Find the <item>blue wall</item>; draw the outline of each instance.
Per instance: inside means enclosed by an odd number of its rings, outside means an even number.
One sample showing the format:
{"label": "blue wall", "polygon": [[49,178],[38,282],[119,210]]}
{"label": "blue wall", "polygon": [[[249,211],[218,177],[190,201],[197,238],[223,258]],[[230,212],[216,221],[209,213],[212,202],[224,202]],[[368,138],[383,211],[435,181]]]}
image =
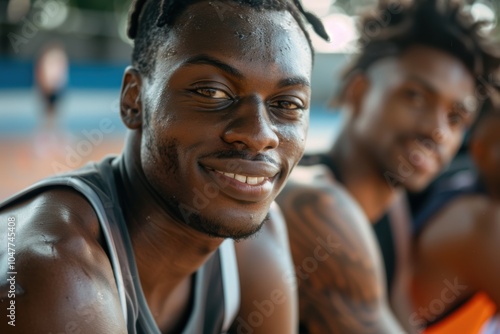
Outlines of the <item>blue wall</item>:
{"label": "blue wall", "polygon": [[[124,70],[128,64],[113,64],[91,63],[70,63],[68,89],[120,89],[121,83]],[[0,58],[0,89],[31,89],[34,85],[34,67],[33,62],[10,59]]]}

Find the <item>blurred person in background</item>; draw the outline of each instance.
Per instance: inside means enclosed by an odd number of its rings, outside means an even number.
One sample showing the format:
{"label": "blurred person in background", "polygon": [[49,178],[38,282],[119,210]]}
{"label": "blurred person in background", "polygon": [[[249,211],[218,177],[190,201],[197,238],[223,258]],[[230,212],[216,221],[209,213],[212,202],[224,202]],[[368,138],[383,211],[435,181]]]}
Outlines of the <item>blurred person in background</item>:
{"label": "blurred person in background", "polygon": [[463,170],[440,179],[440,185],[427,200],[415,221],[416,233],[414,257],[415,269],[412,281],[412,292],[415,308],[411,318],[412,323],[425,330],[426,334],[447,334],[462,333],[467,334],[500,333],[498,318],[494,316],[500,305],[500,265],[498,258],[500,245],[500,106],[495,92],[493,96],[485,103],[476,122],[470,131],[468,149],[475,167],[473,170]]}
{"label": "blurred person in background", "polygon": [[[0,305],[4,311],[14,303],[14,319],[2,317],[0,332],[17,333],[79,332],[84,333],[226,333],[295,333],[298,325],[296,295],[292,282],[281,277],[292,270],[285,224],[273,202],[303,153],[309,121],[310,85],[313,53],[304,18],[308,20],[320,35],[327,37],[321,22],[303,9],[299,1],[181,1],[139,0],[132,3],[128,34],[134,41],[132,64],[124,73],[120,102],[120,115],[128,131],[125,147],[120,157],[112,156],[73,172],[43,181],[3,203],[0,209],[0,239],[15,238],[15,253],[2,246],[0,250],[2,277],[15,266],[16,275],[0,281]],[[235,245],[231,239],[246,239],[261,230],[258,235]],[[16,261],[8,268],[7,259],[12,256]]]}
{"label": "blurred person in background", "polygon": [[[411,304],[408,295],[410,268],[410,220],[404,195],[405,190],[416,191],[425,188],[453,158],[477,112],[476,89],[480,78],[486,77],[500,63],[489,37],[481,34],[480,28],[460,2],[429,0],[406,1],[384,1],[362,18],[360,28],[360,52],[346,70],[337,102],[345,111],[346,119],[338,138],[329,152],[305,159],[302,167],[297,168],[278,200],[287,220],[290,242],[299,285],[300,331],[306,333],[402,333],[401,324],[408,331],[416,330],[410,322]],[[399,320],[399,325],[390,309],[388,297]]]}
{"label": "blurred person in background", "polygon": [[58,104],[63,95],[68,79],[68,58],[64,47],[58,43],[53,42],[48,44],[44,47],[35,63],[35,83],[43,102],[43,118],[42,123],[35,136],[35,154],[40,157],[44,157],[58,155],[62,155],[63,149],[66,139],[63,132],[59,127],[57,123],[58,111]]}

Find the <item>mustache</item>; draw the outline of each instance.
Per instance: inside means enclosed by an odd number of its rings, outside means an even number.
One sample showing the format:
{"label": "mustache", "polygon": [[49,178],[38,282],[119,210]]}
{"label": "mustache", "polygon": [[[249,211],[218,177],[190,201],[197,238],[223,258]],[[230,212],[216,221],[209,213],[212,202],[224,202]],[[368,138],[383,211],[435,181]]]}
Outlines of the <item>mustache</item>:
{"label": "mustache", "polygon": [[230,159],[238,159],[252,161],[259,161],[269,163],[278,166],[280,165],[276,160],[269,156],[265,154],[253,154],[248,151],[236,150],[221,150],[204,156],[202,158]]}

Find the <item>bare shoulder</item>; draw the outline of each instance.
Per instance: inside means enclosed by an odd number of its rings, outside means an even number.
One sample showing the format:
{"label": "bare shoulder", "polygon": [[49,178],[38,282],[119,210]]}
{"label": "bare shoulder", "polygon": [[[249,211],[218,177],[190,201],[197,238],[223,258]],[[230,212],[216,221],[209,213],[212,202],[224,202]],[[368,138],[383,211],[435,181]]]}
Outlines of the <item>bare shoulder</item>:
{"label": "bare shoulder", "polygon": [[289,178],[290,182],[287,184],[308,185],[315,184],[319,184],[323,182],[334,182],[335,180],[333,175],[330,170],[326,166],[322,165],[314,165],[310,166],[297,166],[293,171]]}
{"label": "bare shoulder", "polygon": [[269,219],[264,225],[262,229],[256,236],[244,241],[237,243],[236,248],[240,277],[242,302],[238,318],[234,326],[234,332],[246,332],[250,330],[254,333],[295,333],[298,327],[297,306],[297,300],[294,276],[294,271],[289,248],[285,222],[277,205],[273,204],[270,211]]}
{"label": "bare shoulder", "polygon": [[7,246],[0,249],[1,274],[0,291],[0,304],[3,310],[12,305],[15,309],[12,313],[15,327],[5,321],[0,322],[0,331],[12,333],[44,332],[63,333],[91,332],[95,333],[126,332],[114,282],[113,273],[106,254],[99,243],[99,225],[94,211],[88,202],[76,192],[65,188],[54,188],[21,201],[3,209],[0,213],[0,232],[1,244]]}
{"label": "bare shoulder", "polygon": [[500,206],[485,196],[479,195],[469,195],[459,197],[453,200],[446,205],[429,220],[419,239],[418,247],[421,253],[431,258],[435,258],[439,255],[445,255],[450,252],[455,252],[457,249],[467,245],[477,244],[478,246],[488,240],[494,239],[500,242],[500,226],[499,221],[500,215]]}
{"label": "bare shoulder", "polygon": [[365,333],[369,331],[375,333],[399,333],[400,330],[389,310],[385,296],[385,281],[380,252],[374,233],[363,211],[343,186],[337,183],[320,168],[315,168],[300,172],[292,176],[291,181],[278,198],[278,203],[282,209],[286,220],[299,289],[300,320],[302,327],[310,333]]}
{"label": "bare shoulder", "polygon": [[257,235],[258,238],[265,238],[270,240],[274,245],[285,249],[287,251],[288,247],[287,227],[281,210],[277,203],[273,202],[270,209],[268,217],[269,218],[263,226],[262,230],[260,231],[260,235]]}
{"label": "bare shoulder", "polygon": [[[296,174],[292,174],[291,181],[287,185],[277,200],[282,210],[287,223],[287,227],[292,239],[296,237],[302,240],[308,240],[309,242],[292,241],[291,246],[294,252],[306,249],[310,257],[315,248],[321,244],[320,239],[329,244],[328,251],[339,255],[343,252],[346,257],[353,257],[345,252],[362,252],[354,257],[360,258],[362,254],[366,263],[370,263],[370,267],[375,267],[381,264],[377,254],[377,247],[372,229],[363,211],[356,201],[342,185],[334,180],[323,167],[308,167]],[[308,254],[300,254],[304,257]]]}
{"label": "bare shoulder", "polygon": [[500,306],[500,288],[497,281],[500,276],[500,266],[497,255],[500,250],[500,205],[481,195],[468,195],[453,200],[429,221],[428,226],[422,234],[418,244],[418,255],[423,260],[446,269],[462,278],[471,288],[487,292],[496,303]]}

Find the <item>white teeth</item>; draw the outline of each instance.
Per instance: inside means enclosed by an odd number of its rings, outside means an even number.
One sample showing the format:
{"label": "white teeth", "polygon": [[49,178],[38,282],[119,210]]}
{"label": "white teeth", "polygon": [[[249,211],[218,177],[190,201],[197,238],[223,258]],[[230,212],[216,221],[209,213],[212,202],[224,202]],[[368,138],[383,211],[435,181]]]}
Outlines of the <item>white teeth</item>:
{"label": "white teeth", "polygon": [[258,184],[258,178],[256,177],[247,177],[247,179],[246,183],[248,183],[250,185],[254,185]]}
{"label": "white teeth", "polygon": [[238,174],[222,172],[222,171],[215,170],[215,172],[219,173],[231,178],[235,179],[240,182],[249,184],[250,185],[256,185],[261,183],[265,181],[265,177],[254,177],[246,176]]}
{"label": "white teeth", "polygon": [[235,175],[235,179],[243,183],[246,183],[247,181],[247,177],[242,175],[236,174]]}

